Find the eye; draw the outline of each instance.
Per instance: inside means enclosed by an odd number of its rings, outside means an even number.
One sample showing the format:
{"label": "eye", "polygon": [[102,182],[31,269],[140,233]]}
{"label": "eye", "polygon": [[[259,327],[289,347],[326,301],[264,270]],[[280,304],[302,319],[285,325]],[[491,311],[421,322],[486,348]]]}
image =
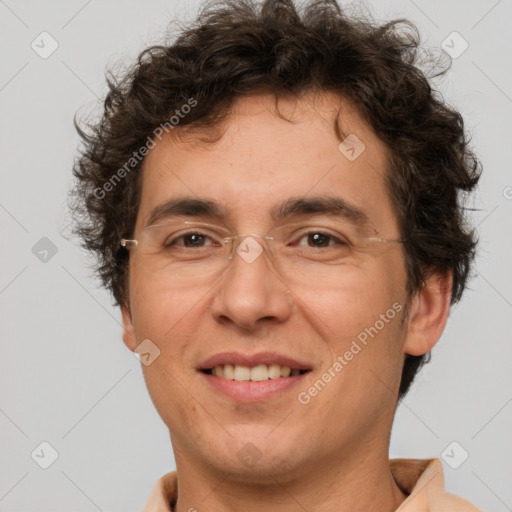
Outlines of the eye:
{"label": "eye", "polygon": [[315,248],[323,248],[338,245],[344,246],[348,246],[348,243],[329,233],[320,231],[311,231],[300,236],[297,245],[310,247]]}
{"label": "eye", "polygon": [[170,239],[165,242],[164,245],[167,248],[175,246],[179,247],[190,248],[199,248],[212,245],[217,247],[219,244],[214,243],[211,237],[203,233],[194,231],[195,232],[189,232]]}

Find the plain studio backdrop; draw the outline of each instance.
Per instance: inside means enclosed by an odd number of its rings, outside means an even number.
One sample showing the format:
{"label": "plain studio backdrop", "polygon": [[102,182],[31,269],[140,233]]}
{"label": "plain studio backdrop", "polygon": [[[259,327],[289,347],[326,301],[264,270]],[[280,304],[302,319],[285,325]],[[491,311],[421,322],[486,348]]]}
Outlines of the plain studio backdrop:
{"label": "plain studio backdrop", "polygon": [[[106,91],[104,69],[120,61],[132,61],[145,45],[158,42],[171,18],[193,20],[199,1],[37,1],[0,0],[0,163],[2,183],[0,190],[0,218],[2,233],[0,273],[1,341],[0,376],[0,510],[4,512],[79,511],[140,511],[157,479],[175,467],[167,429],[155,411],[145,387],[140,364],[121,340],[120,310],[113,308],[109,296],[92,277],[86,253],[60,235],[67,222],[66,195],[72,184],[71,168],[79,140],[72,123],[75,111],[95,112]],[[508,1],[393,0],[354,3],[380,21],[404,17],[417,24],[427,46],[444,48],[454,57],[451,72],[437,84],[447,101],[461,111],[485,170],[472,206],[481,242],[474,273],[461,303],[453,308],[443,336],[399,409],[394,423],[390,453],[391,458],[442,458],[447,489],[468,499],[484,511],[512,511],[512,343],[512,276],[510,231],[512,208],[511,142],[512,82],[510,63],[512,4]]]}

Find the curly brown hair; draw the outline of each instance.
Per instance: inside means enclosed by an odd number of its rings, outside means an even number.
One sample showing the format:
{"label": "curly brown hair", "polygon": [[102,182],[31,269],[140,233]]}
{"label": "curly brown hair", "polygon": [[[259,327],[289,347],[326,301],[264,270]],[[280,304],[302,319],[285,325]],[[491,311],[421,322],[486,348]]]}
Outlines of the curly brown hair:
{"label": "curly brown hair", "polygon": [[[223,123],[236,99],[259,92],[297,96],[310,91],[330,91],[350,100],[391,152],[387,184],[405,244],[409,296],[420,290],[429,271],[435,269],[451,271],[453,278],[451,304],[459,300],[466,284],[476,245],[476,236],[465,220],[463,200],[478,182],[482,166],[471,150],[461,115],[443,101],[440,94],[432,89],[429,79],[441,76],[450,68],[449,57],[444,65],[434,52],[420,51],[420,38],[416,27],[407,20],[399,19],[380,25],[364,16],[345,14],[334,0],[314,1],[299,12],[291,0],[266,0],[260,5],[248,0],[227,0],[205,3],[194,24],[183,28],[173,42],[149,47],[140,54],[136,63],[118,79],[109,71],[106,77],[109,88],[101,120],[81,127],[75,117],[75,125],[82,139],[82,145],[73,169],[76,185],[70,193],[70,206],[74,222],[73,233],[80,237],[81,245],[96,256],[95,271],[104,286],[110,290],[117,305],[128,304],[127,285],[128,254],[120,245],[120,237],[132,237],[140,200],[143,152],[175,113],[179,118],[179,130],[194,129],[205,135]],[[405,395],[419,369],[428,359],[430,352],[425,356],[405,356],[399,399]],[[420,62],[432,64],[429,78],[420,69]],[[185,116],[179,115],[183,106],[192,103]]]}

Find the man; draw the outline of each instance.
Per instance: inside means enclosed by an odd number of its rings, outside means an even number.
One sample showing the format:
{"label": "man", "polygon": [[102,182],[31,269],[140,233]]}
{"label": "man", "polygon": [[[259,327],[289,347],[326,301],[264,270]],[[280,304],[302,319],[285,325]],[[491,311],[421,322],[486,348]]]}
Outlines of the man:
{"label": "man", "polygon": [[345,16],[334,2],[315,2],[299,15],[291,2],[271,0],[259,5],[237,0],[209,7],[174,43],[145,49],[134,68],[119,80],[111,78],[102,121],[81,134],[85,143],[74,170],[77,181],[73,205],[84,246],[98,255],[98,273],[122,310],[124,343],[140,355],[144,376],[155,407],[169,429],[177,470],[161,477],[150,494],[145,511],[396,511],[476,511],[470,503],[445,492],[440,460],[387,459],[395,408],[443,331],[451,305],[461,298],[473,256],[476,239],[463,223],[462,194],[473,190],[479,178],[480,165],[468,146],[461,116],[433,95],[425,76],[415,65],[417,37],[412,26],[399,21],[380,26]]}

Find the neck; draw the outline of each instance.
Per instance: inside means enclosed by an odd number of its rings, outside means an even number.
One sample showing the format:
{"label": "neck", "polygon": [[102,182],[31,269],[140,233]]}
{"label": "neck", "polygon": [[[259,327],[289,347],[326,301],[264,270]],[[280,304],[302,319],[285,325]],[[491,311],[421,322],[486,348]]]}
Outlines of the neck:
{"label": "neck", "polygon": [[308,466],[306,471],[273,477],[269,476],[267,481],[253,482],[240,478],[235,474],[224,473],[197,465],[176,456],[178,475],[178,501],[173,511],[178,512],[212,510],[223,512],[239,511],[250,512],[269,510],[276,512],[284,512],[301,510],[329,512],[394,512],[407,497],[397,485],[390,470],[387,451],[376,456],[375,452],[362,458],[360,453],[349,458],[333,455]]}

